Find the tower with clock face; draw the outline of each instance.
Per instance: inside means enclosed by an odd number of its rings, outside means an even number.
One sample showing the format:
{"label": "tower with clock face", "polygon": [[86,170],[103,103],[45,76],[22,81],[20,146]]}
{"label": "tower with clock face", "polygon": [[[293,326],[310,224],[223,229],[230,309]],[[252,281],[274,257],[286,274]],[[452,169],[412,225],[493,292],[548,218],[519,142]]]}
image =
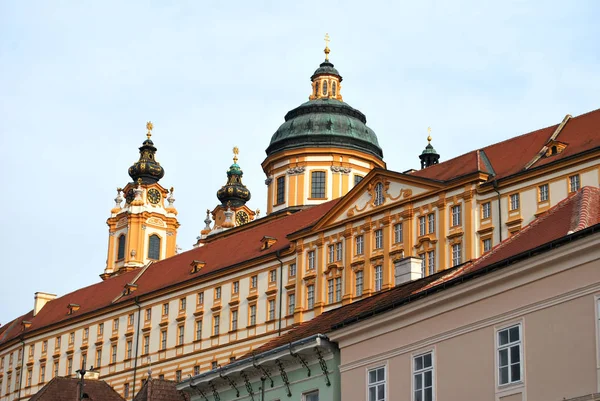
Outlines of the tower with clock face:
{"label": "tower with clock face", "polygon": [[109,228],[109,236],[107,262],[105,270],[101,277],[105,279],[110,276],[141,267],[152,261],[160,260],[176,254],[176,240],[179,223],[177,219],[177,211],[174,206],[173,187],[168,190],[158,183],[164,175],[164,168],[154,159],[157,149],[150,138],[153,126],[151,122],[147,122],[147,138],[139,149],[140,153],[139,160],[129,168],[129,175],[133,181],[129,183],[123,188],[118,188],[114,207],[107,221]]}
{"label": "tower with clock face", "polygon": [[234,163],[230,166],[227,172],[227,183],[217,191],[217,197],[220,202],[211,212],[212,218],[215,222],[211,232],[216,232],[225,229],[243,225],[248,223],[256,218],[256,212],[250,209],[246,204],[251,198],[250,190],[242,183],[243,172],[238,163],[238,159],[239,149],[234,146],[233,151],[234,155],[233,160]]}

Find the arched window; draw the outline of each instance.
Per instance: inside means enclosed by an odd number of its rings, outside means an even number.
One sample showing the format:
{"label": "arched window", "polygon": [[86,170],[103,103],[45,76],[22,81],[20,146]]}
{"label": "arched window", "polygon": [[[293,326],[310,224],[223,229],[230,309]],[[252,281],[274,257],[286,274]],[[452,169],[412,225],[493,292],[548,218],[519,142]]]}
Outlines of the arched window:
{"label": "arched window", "polygon": [[118,237],[118,239],[117,260],[119,260],[124,259],[125,253],[126,240],[126,236],[123,234]]}
{"label": "arched window", "polygon": [[333,82],[332,83],[332,96],[336,97],[336,92],[337,86],[335,81]]}
{"label": "arched window", "polygon": [[375,189],[375,198],[374,202],[375,206],[378,206],[384,203],[383,186],[384,185],[380,182],[376,184]]}
{"label": "arched window", "polygon": [[323,82],[322,89],[322,93],[323,95],[327,95],[327,81],[324,80]]}
{"label": "arched window", "polygon": [[318,96],[319,92],[319,83],[317,80],[315,83],[315,96]]}
{"label": "arched window", "polygon": [[160,246],[161,240],[159,236],[155,234],[154,234],[149,237],[148,254],[148,258],[151,259],[158,260],[160,257]]}

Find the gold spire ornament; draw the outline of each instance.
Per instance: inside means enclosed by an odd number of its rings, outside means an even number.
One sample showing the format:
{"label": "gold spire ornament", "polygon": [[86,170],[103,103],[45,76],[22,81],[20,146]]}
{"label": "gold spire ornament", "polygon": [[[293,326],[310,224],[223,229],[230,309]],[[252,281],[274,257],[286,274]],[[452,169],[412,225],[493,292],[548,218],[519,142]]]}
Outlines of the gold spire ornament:
{"label": "gold spire ornament", "polygon": [[324,41],[325,39],[326,46],[324,50],[325,56],[325,60],[328,61],[328,57],[330,52],[328,45],[330,41],[330,38],[327,32],[325,35]]}
{"label": "gold spire ornament", "polygon": [[428,127],[427,132],[428,132],[428,136],[427,139],[429,143],[430,143],[432,139],[430,133],[431,135],[431,127]]}
{"label": "gold spire ornament", "polygon": [[237,146],[234,146],[233,149],[234,156],[233,159],[234,163],[237,163],[238,159],[239,149]]}
{"label": "gold spire ornament", "polygon": [[148,129],[147,135],[147,137],[149,140],[152,134],[151,132],[153,128],[153,126],[152,122],[148,121],[146,125],[147,131]]}

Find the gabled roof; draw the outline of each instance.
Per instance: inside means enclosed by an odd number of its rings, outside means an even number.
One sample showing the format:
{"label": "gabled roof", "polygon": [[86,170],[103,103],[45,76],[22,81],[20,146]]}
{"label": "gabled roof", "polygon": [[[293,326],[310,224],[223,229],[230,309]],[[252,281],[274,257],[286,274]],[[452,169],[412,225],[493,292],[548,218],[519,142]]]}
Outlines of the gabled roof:
{"label": "gabled roof", "polygon": [[[560,124],[541,129],[522,135],[467,153],[446,161],[412,173],[416,176],[444,181],[448,181],[478,171],[491,172],[482,162],[481,155],[482,151],[488,159],[497,179],[501,179],[520,172],[524,171],[527,165],[550,140]],[[575,117],[570,117],[555,139],[567,145],[564,151],[554,156],[541,158],[527,169],[531,169],[549,164],[594,149],[600,148],[600,109]]]}
{"label": "gabled roof", "polygon": [[184,392],[176,389],[177,382],[161,379],[150,379],[145,382],[142,388],[136,396],[135,395],[134,401],[190,401],[190,396]]}
{"label": "gabled roof", "polygon": [[578,233],[585,231],[586,235],[600,232],[600,188],[584,187],[579,191],[556,205],[520,231],[499,244],[489,253],[472,262],[431,275],[421,279],[408,282],[367,298],[324,313],[311,320],[301,324],[291,330],[254,350],[242,358],[271,350],[277,347],[317,334],[327,334],[338,328],[349,325],[403,305],[438,291],[442,291],[464,281],[509,265],[511,263],[554,248],[553,243],[560,240],[575,240],[579,237]]}
{"label": "gabled roof", "polygon": [[[79,386],[80,380],[76,378],[59,377],[55,377],[30,398],[30,401],[78,401],[80,388]],[[88,399],[92,401],[125,401],[114,389],[105,382],[101,380],[84,380],[84,386],[83,393],[87,395]]]}
{"label": "gabled roof", "polygon": [[[2,326],[0,333],[0,345],[23,334],[103,308],[111,305],[133,300],[134,296],[142,296],[167,287],[213,274],[228,268],[256,259],[271,256],[289,248],[290,244],[287,235],[293,232],[312,225],[340,200],[338,199],[284,216],[276,218],[265,218],[264,222],[259,221],[218,234],[215,238],[203,246],[151,264],[144,270],[139,269],[109,278],[104,281],[77,290],[49,302],[34,317],[32,311]],[[276,238],[277,242],[266,250],[261,250],[262,244],[261,240],[265,235]],[[132,282],[138,275],[136,291],[128,295],[122,296],[125,285]],[[196,274],[190,274],[190,264],[195,260],[200,260],[206,263]],[[81,308],[71,315],[67,314],[69,304],[78,304]],[[25,329],[22,321],[31,321],[31,326]]]}

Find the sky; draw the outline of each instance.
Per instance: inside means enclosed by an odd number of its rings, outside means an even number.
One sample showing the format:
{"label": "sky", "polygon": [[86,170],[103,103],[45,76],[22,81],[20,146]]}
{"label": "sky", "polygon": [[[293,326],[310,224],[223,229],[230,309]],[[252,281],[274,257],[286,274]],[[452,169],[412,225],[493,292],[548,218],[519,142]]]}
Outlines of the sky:
{"label": "sky", "polygon": [[323,60],[324,34],[330,33],[331,60],[344,78],[341,91],[345,101],[367,115],[367,124],[376,132],[389,170],[401,171],[419,167],[418,155],[426,145],[427,127],[432,126],[432,143],[443,161],[480,147],[561,122],[566,114],[576,115],[600,108],[600,23],[600,3],[596,1],[434,1],[206,1],[52,1],[0,0],[0,169],[5,196],[0,197],[0,275],[0,325],[31,310],[37,290],[62,295],[99,281],[106,264],[108,229],[106,224],[117,190],[130,180],[126,169],[137,160],[147,121],[154,122],[153,140],[158,149],[156,157],[166,171],[161,185],[174,188],[179,221],[178,246],[189,251],[204,225],[205,210],[217,205],[216,191],[225,183],[234,145],[240,148],[239,162],[252,197],[248,206],[266,211],[266,178],[260,166],[271,136],[283,122],[285,113],[309,99],[311,75]]}

